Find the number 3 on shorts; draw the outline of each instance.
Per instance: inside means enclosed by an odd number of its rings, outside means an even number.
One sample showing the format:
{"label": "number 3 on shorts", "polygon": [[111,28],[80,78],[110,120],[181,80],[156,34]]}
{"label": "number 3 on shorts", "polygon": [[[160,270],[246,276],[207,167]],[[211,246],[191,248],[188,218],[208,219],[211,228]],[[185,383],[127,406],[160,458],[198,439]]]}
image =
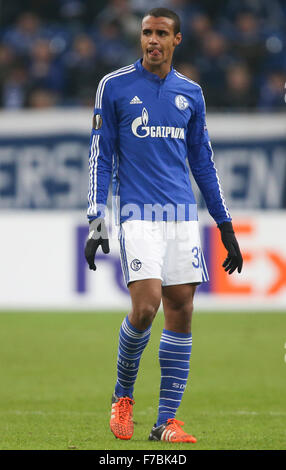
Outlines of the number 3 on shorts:
{"label": "number 3 on shorts", "polygon": [[194,261],[192,261],[192,264],[194,268],[199,268],[200,266],[200,247],[195,246],[192,248],[193,258],[194,256]]}

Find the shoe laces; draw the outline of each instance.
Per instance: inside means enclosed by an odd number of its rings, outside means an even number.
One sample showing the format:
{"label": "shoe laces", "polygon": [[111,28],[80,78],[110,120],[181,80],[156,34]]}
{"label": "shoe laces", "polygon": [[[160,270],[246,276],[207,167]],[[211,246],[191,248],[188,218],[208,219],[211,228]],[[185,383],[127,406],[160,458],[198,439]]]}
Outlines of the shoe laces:
{"label": "shoe laces", "polygon": [[185,434],[185,433],[181,427],[182,426],[184,425],[184,422],[176,419],[175,418],[171,418],[167,420],[167,425],[170,425],[174,427],[176,431],[179,431],[181,433]]}
{"label": "shoe laces", "polygon": [[169,424],[172,424],[181,426],[184,425],[184,422],[176,419],[175,418],[171,418],[167,420],[168,425]]}
{"label": "shoe laces", "polygon": [[120,421],[124,422],[129,416],[128,416],[130,412],[130,407],[135,404],[134,400],[129,397],[121,397],[118,402],[119,412],[119,417]]}

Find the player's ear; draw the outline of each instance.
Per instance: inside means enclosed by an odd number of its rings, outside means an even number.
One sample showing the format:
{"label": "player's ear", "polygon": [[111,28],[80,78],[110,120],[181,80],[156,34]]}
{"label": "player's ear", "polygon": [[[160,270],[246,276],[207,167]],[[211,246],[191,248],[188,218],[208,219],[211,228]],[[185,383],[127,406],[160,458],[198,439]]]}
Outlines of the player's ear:
{"label": "player's ear", "polygon": [[182,35],[180,31],[179,33],[177,33],[174,39],[174,45],[175,47],[179,45],[180,44],[182,40]]}

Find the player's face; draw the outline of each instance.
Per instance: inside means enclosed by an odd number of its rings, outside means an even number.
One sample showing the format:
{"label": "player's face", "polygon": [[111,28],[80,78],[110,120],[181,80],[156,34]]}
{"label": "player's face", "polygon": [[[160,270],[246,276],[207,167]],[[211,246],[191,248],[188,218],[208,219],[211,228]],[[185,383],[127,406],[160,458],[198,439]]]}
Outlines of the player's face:
{"label": "player's face", "polygon": [[150,16],[146,16],[142,21],[141,38],[141,45],[143,53],[143,65],[152,68],[157,68],[165,64],[169,66],[171,63],[175,47],[181,42],[182,38],[181,33],[174,34],[174,23],[172,19],[164,17],[160,17],[158,18]]}

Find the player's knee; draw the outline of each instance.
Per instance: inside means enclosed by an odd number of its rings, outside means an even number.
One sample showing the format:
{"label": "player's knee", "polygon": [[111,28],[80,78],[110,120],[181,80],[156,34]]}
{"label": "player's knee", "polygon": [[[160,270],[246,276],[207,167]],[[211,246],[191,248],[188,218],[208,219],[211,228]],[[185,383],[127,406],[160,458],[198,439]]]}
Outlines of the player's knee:
{"label": "player's knee", "polygon": [[170,309],[176,312],[178,312],[179,315],[183,317],[188,317],[192,314],[194,306],[193,305],[193,299],[189,298],[187,301],[179,299],[177,301],[173,302],[169,302],[168,307]]}
{"label": "player's knee", "polygon": [[131,314],[131,319],[133,319],[133,324],[136,323],[138,329],[143,330],[149,327],[152,323],[155,317],[159,307],[159,305],[156,305],[146,302],[139,305],[134,308]]}

